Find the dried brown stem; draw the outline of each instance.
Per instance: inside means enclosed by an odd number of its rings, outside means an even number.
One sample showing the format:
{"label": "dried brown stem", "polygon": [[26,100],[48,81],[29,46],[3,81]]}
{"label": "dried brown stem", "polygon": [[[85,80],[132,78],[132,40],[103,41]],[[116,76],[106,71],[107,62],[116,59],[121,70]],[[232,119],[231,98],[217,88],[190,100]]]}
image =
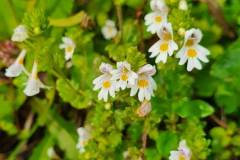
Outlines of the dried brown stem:
{"label": "dried brown stem", "polygon": [[214,115],[210,116],[210,117],[215,123],[224,128],[227,128],[227,124],[223,121],[218,118]]}
{"label": "dried brown stem", "polygon": [[144,160],[144,152],[146,148],[147,144],[147,133],[144,131],[142,135],[142,150],[141,148],[142,155],[141,156],[142,160]]}
{"label": "dried brown stem", "polygon": [[120,5],[116,5],[116,10],[118,22],[119,31],[120,35],[120,41],[122,39],[123,31],[123,20],[122,11],[122,7]]}
{"label": "dried brown stem", "polygon": [[207,4],[208,6],[208,8],[210,12],[213,16],[215,20],[219,25],[222,29],[224,33],[224,35],[225,35],[230,38],[235,38],[236,35],[232,27],[228,23],[224,17],[224,15],[218,4],[219,3],[215,0],[199,0],[199,1]]}
{"label": "dried brown stem", "polygon": [[26,120],[24,125],[24,129],[29,130],[31,127],[33,122],[34,114],[31,112],[30,112]]}

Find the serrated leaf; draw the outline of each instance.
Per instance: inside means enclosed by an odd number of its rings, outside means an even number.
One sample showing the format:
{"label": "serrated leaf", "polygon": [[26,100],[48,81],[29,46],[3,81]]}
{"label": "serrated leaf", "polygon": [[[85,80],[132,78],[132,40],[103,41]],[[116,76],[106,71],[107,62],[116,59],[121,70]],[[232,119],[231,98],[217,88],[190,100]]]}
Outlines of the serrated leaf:
{"label": "serrated leaf", "polygon": [[160,132],[160,133],[157,139],[156,138],[156,143],[158,151],[161,156],[163,156],[167,157],[169,155],[170,151],[176,149],[178,144],[178,138],[176,134],[172,132],[168,131],[163,131],[165,132]]}
{"label": "serrated leaf", "polygon": [[78,87],[71,82],[70,82],[67,80],[62,79],[58,79],[57,81],[57,85],[56,86],[60,96],[63,100],[64,101],[69,103],[75,108],[79,109],[88,107],[88,106],[90,99],[90,92],[87,91],[87,90],[84,92],[80,92],[79,87]]}
{"label": "serrated leaf", "polygon": [[108,45],[106,48],[106,49],[108,52],[109,56],[113,59],[118,62],[121,61],[126,61],[131,64],[133,70],[136,71],[142,66],[147,63],[146,62],[145,55],[139,51],[138,50],[137,48],[132,46],[129,44],[126,44],[122,45]]}

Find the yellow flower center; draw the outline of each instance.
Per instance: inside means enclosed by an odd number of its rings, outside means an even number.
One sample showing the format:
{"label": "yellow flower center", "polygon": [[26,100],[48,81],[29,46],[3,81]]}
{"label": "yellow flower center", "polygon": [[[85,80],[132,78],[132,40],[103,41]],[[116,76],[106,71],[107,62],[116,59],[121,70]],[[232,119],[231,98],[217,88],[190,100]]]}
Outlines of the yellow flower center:
{"label": "yellow flower center", "polygon": [[111,87],[111,85],[110,81],[104,81],[102,85],[103,87],[103,88],[107,89]]}
{"label": "yellow flower center", "polygon": [[23,58],[20,58],[18,61],[19,64],[23,64]]}
{"label": "yellow flower center", "polygon": [[108,27],[108,32],[111,33],[113,32],[113,28],[112,27]]}
{"label": "yellow flower center", "polygon": [[126,74],[122,74],[121,76],[121,80],[125,81],[128,80],[128,75]]}
{"label": "yellow flower center", "polygon": [[188,57],[193,58],[197,56],[197,53],[195,49],[188,49],[187,54]]}
{"label": "yellow flower center", "polygon": [[179,160],[186,160],[186,158],[184,154],[182,152],[179,156]]}
{"label": "yellow flower center", "polygon": [[142,80],[138,80],[138,87],[140,88],[144,88],[148,87],[149,83],[148,80],[144,79],[140,79]]}
{"label": "yellow flower center", "polygon": [[186,42],[186,46],[192,46],[194,43],[194,39],[188,39]]}
{"label": "yellow flower center", "polygon": [[169,43],[162,43],[160,46],[160,51],[164,51],[163,52],[167,51],[169,47],[168,44]]}
{"label": "yellow flower center", "polygon": [[160,23],[161,23],[162,19],[162,17],[160,16],[156,16],[155,18],[155,22]]}
{"label": "yellow flower center", "polygon": [[72,46],[68,46],[65,48],[65,52],[70,53],[73,51],[73,47]]}
{"label": "yellow flower center", "polygon": [[163,35],[163,40],[168,41],[172,39],[172,37],[170,33],[168,32],[164,32]]}

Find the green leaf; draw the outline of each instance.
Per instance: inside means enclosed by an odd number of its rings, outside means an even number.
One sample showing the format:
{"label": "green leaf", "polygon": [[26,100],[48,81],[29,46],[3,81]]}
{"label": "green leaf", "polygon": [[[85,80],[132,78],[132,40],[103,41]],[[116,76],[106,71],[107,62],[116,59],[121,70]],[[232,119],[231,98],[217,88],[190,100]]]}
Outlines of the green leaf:
{"label": "green leaf", "polygon": [[115,45],[116,44],[112,45],[108,45],[106,48],[106,49],[108,52],[110,57],[116,61],[118,62],[121,61],[126,61],[131,64],[133,70],[136,71],[142,66],[147,63],[146,62],[145,55],[142,53],[138,51],[137,47],[134,47],[129,44],[119,45]]}
{"label": "green leaf", "polygon": [[57,82],[57,86],[56,86],[60,96],[63,100],[64,101],[69,103],[75,108],[80,109],[88,107],[89,101],[90,101],[91,93],[86,90],[83,92],[80,91],[78,86],[74,85],[72,81],[71,83],[69,80],[62,79],[58,79]]}
{"label": "green leaf", "polygon": [[11,115],[13,111],[13,109],[12,102],[5,99],[3,95],[0,95],[0,118]]}
{"label": "green leaf", "polygon": [[144,154],[146,158],[146,160],[152,160],[161,159],[161,157],[158,152],[157,149],[153,148],[147,148],[144,153],[146,154]]}
{"label": "green leaf", "polygon": [[239,104],[240,103],[239,98],[234,89],[230,88],[232,87],[226,84],[222,84],[224,85],[220,85],[218,88],[214,98],[215,98],[215,100],[218,105],[218,106],[223,107],[225,112],[228,113],[232,113],[237,110],[237,108]]}
{"label": "green leaf", "polygon": [[[198,73],[196,76],[194,83],[194,88],[196,88],[196,92],[199,96],[208,97],[212,96],[215,92],[217,88],[217,87],[219,84],[219,80],[216,78],[210,75],[209,74],[207,69],[204,70],[199,72]],[[206,84],[207,81],[207,86]]]}
{"label": "green leaf", "polygon": [[49,148],[53,147],[53,140],[51,136],[47,135],[41,140],[41,141],[33,150],[31,157],[30,155],[30,160],[37,160],[35,159],[42,160],[50,160],[50,159],[47,154]]}
{"label": "green leaf", "polygon": [[6,132],[10,135],[13,135],[17,133],[18,131],[13,121],[12,123],[12,120],[6,119],[0,119],[0,129]]}
{"label": "green leaf", "polygon": [[178,137],[175,133],[168,131],[163,131],[162,133],[161,131],[157,139],[156,140],[157,149],[159,153],[159,155],[166,157],[168,157],[169,154],[171,150],[173,150],[177,148],[178,142]]}
{"label": "green leaf", "polygon": [[76,148],[77,137],[76,128],[72,123],[66,121],[61,117],[55,111],[51,111],[50,117],[51,116],[49,124],[47,125],[48,129],[51,134],[57,141],[60,148],[65,152],[67,159],[74,159],[76,158],[78,154],[78,150]]}
{"label": "green leaf", "polygon": [[134,21],[130,19],[129,19],[125,21],[123,25],[123,39],[124,43],[128,43],[133,45],[137,45],[140,39],[139,25],[140,26],[142,24],[139,24]]}
{"label": "green leaf", "polygon": [[0,3],[1,8],[0,9],[1,24],[0,27],[0,39],[6,38],[10,36],[13,31],[13,30],[17,25],[18,22],[17,21],[16,16],[14,12],[13,7],[9,0],[1,0]]}
{"label": "green leaf", "polygon": [[240,74],[239,69],[240,71],[240,62],[239,64],[240,58],[240,48],[239,46],[240,40],[239,38],[236,42],[231,45],[230,46],[225,52],[222,57],[221,57],[213,64],[212,68],[211,73],[213,76],[218,78],[221,82],[221,83],[218,87],[215,95],[215,99],[217,103],[220,107],[223,107],[226,112],[226,113],[230,113],[235,112],[240,103],[240,101],[237,95],[239,95],[240,91]]}
{"label": "green leaf", "polygon": [[214,113],[214,108],[212,106],[205,102],[201,100],[193,100],[191,101],[185,101],[179,102],[179,103],[176,108],[176,111],[178,115],[184,118],[193,117],[199,117],[203,118],[208,116]]}
{"label": "green leaf", "polygon": [[132,123],[128,129],[128,133],[131,138],[130,139],[133,143],[138,141],[140,138],[143,131],[141,130],[143,130],[142,125],[143,124],[139,122],[135,122],[133,123]]}
{"label": "green leaf", "polygon": [[139,7],[143,2],[144,1],[134,0],[127,0],[126,3],[126,5],[131,6],[129,7],[135,8]]}
{"label": "green leaf", "polygon": [[240,67],[240,62],[239,64],[240,58],[240,49],[239,42],[240,44],[240,39],[239,39],[228,48],[225,52],[222,57],[221,57],[214,63],[212,67],[211,72],[212,75],[225,81],[225,82],[229,82],[230,85],[236,85],[239,89],[240,85],[240,71],[239,73]]}

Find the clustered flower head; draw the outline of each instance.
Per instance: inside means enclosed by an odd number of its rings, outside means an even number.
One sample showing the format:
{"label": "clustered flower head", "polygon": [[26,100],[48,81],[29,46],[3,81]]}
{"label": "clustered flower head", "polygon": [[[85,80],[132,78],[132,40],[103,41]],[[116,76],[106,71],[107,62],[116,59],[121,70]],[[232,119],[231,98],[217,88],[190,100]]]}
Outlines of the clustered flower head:
{"label": "clustered flower head", "polygon": [[189,160],[191,159],[191,155],[192,155],[191,151],[187,145],[186,140],[181,140],[179,144],[178,150],[176,151],[171,151],[170,153],[169,160]]}
{"label": "clustered flower head", "polygon": [[174,40],[173,39],[173,32],[171,23],[165,23],[159,28],[161,29],[157,32],[158,38],[159,36],[159,41],[158,41],[154,44],[153,45],[148,51],[151,53],[150,58],[157,57],[155,61],[157,63],[161,62],[165,63],[167,62],[167,58],[168,56],[172,56],[174,51],[178,49],[178,47]]}
{"label": "clustered flower head", "polygon": [[[151,0],[150,4],[152,11],[145,16],[145,25],[147,25],[147,31],[153,34],[157,33],[160,40],[158,41],[149,48],[148,52],[150,52],[150,58],[156,57],[155,63],[159,63],[161,62],[166,63],[167,61],[167,57],[172,56],[174,51],[178,50],[178,46],[173,39],[173,32],[171,23],[167,21],[168,8],[164,0]],[[207,56],[210,54],[208,50],[199,44],[202,38],[202,32],[198,29],[192,28],[185,32],[185,38],[183,46],[175,56],[180,59],[179,65],[184,65],[187,61],[187,71],[191,71],[195,68],[200,70],[202,67],[200,61],[207,63],[208,61]],[[179,1],[179,9],[183,10],[187,10],[187,2],[184,0]]]}
{"label": "clustered flower head", "polygon": [[146,15],[144,19],[145,19],[145,25],[147,25],[148,26],[147,31],[152,33],[153,34],[157,33],[160,29],[162,25],[163,24],[168,21],[167,20],[168,8],[165,3],[164,0],[152,0],[150,3],[151,8],[153,11]]}
{"label": "clustered flower head", "polygon": [[96,78],[93,82],[94,86],[94,90],[99,90],[100,88],[100,91],[98,95],[98,99],[101,100],[107,101],[108,99],[108,95],[115,97],[115,92],[120,90],[121,89],[123,90],[130,87],[131,91],[130,96],[134,96],[138,93],[138,97],[139,101],[143,101],[144,99],[149,100],[150,100],[153,95],[153,90],[157,89],[156,88],[156,84],[152,77],[156,72],[156,71],[155,67],[149,64],[147,64],[140,68],[137,73],[131,70],[131,67],[129,63],[125,61],[121,62],[117,62],[117,69],[113,69],[111,65],[110,64],[102,63],[99,68],[100,72],[104,74]]}

